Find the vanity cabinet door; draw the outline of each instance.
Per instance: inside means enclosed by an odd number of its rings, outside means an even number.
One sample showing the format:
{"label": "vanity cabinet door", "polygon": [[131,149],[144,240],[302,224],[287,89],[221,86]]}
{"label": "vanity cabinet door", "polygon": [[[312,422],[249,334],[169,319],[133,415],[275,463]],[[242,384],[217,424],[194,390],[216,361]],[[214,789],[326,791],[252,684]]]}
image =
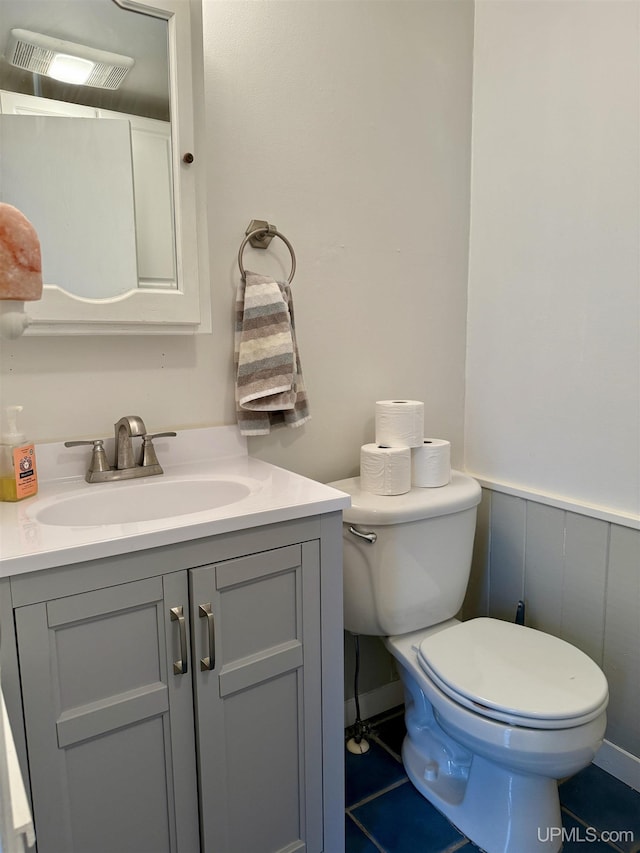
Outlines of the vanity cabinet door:
{"label": "vanity cabinet door", "polygon": [[319,542],[313,541],[262,552],[190,571],[193,648],[203,853],[267,853],[303,851],[318,853],[322,850],[322,783]]}
{"label": "vanity cabinet door", "polygon": [[[183,571],[16,608],[16,624],[38,853],[163,853],[169,851],[188,853],[199,850],[192,688],[189,656],[185,640],[188,636],[187,573]],[[181,607],[185,622],[172,617],[171,608]]]}

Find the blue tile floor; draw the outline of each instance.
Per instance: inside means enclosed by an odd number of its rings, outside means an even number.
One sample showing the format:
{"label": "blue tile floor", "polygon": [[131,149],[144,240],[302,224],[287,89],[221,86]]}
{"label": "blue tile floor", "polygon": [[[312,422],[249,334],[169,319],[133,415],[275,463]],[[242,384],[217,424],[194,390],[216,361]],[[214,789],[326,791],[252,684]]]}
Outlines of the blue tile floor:
{"label": "blue tile floor", "polygon": [[[479,849],[466,838],[417,792],[405,774],[400,757],[401,744],[405,733],[402,707],[366,721],[370,748],[368,754],[355,756],[346,751],[346,812],[345,821],[346,853],[473,853]],[[601,769],[592,765],[560,785],[564,840],[563,853],[640,853],[640,794]],[[531,853],[523,849],[517,853]]]}

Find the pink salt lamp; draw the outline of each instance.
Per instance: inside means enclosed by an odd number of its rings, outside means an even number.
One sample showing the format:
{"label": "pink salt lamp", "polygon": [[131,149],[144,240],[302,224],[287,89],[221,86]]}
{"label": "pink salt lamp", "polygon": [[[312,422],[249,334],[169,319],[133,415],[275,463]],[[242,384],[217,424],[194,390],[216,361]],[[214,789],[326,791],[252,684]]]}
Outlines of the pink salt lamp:
{"label": "pink salt lamp", "polygon": [[7,300],[33,301],[41,299],[43,286],[40,243],[35,229],[28,219],[16,208],[6,203],[0,203],[0,299]]}
{"label": "pink salt lamp", "polygon": [[17,337],[22,333],[29,321],[24,312],[24,301],[41,300],[43,287],[40,243],[34,227],[18,209],[6,203],[0,203],[0,332],[9,337]]}

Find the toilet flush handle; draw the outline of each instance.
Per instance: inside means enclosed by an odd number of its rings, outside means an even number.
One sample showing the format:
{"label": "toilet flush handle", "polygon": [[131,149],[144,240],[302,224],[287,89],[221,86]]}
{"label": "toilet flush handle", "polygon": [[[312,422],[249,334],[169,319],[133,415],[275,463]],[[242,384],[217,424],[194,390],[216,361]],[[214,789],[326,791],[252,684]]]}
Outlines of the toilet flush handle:
{"label": "toilet flush handle", "polygon": [[365,540],[370,544],[374,544],[377,540],[377,534],[374,532],[362,532],[358,530],[353,526],[349,526],[349,532],[356,536]]}

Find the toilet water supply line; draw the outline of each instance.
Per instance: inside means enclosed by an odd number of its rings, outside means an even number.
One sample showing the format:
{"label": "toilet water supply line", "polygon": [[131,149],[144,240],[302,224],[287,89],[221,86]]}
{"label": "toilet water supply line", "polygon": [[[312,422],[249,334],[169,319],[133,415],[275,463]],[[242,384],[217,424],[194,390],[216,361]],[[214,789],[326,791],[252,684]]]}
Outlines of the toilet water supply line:
{"label": "toilet water supply line", "polygon": [[[359,635],[352,634],[354,639],[355,655],[354,696],[356,712],[356,717],[353,728],[354,732],[354,736],[347,741],[347,750],[354,754],[365,754],[370,749],[369,744],[364,735],[369,732],[369,727],[362,721],[360,716],[359,693],[359,674],[360,658]],[[364,540],[370,545],[376,544],[377,539],[377,534],[374,532],[363,532],[351,525],[348,531],[353,535]]]}
{"label": "toilet water supply line", "polygon": [[355,652],[354,696],[356,711],[356,717],[353,728],[354,734],[347,742],[347,750],[353,754],[365,754],[370,748],[369,744],[364,735],[368,733],[369,727],[362,721],[360,716],[359,693],[359,668],[360,658],[359,635],[353,633]]}

